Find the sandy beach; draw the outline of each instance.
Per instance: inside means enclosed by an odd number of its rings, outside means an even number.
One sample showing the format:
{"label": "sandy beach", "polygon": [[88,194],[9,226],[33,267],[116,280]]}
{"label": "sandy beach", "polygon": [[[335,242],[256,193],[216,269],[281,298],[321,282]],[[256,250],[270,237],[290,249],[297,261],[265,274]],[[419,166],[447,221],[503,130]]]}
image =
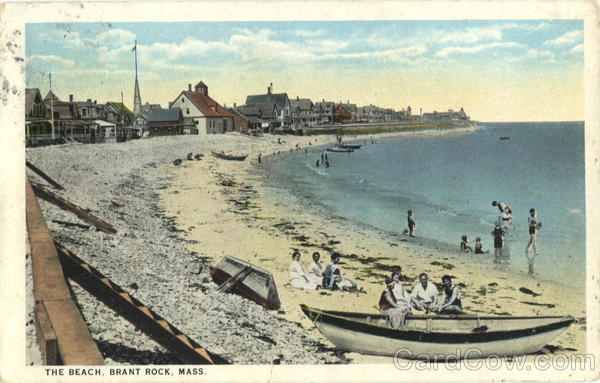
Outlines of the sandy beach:
{"label": "sandy beach", "polygon": [[[552,353],[585,352],[585,301],[582,292],[569,286],[528,276],[525,269],[517,274],[493,265],[491,256],[462,255],[452,247],[429,239],[382,231],[327,215],[320,206],[268,185],[268,175],[255,158],[262,152],[264,162],[272,162],[294,150],[310,150],[336,140],[333,136],[279,136],[249,137],[230,134],[210,137],[184,136],[102,145],[68,145],[27,150],[27,158],[68,189],[63,195],[110,223],[119,231],[114,238],[84,225],[67,225],[63,223],[80,223],[77,218],[43,201],[41,205],[53,237],[162,315],[203,346],[238,363],[391,363],[392,359],[337,352],[301,312],[299,304],[304,303],[317,308],[377,313],[376,305],[391,267],[402,266],[407,289],[411,291],[420,272],[427,272],[431,280],[439,283],[443,274],[451,274],[462,287],[463,303],[466,313],[484,315],[572,315],[577,321],[552,344]],[[92,334],[110,364],[176,363],[168,353],[75,285],[74,291]],[[273,273],[282,305],[280,312],[269,311],[239,296],[219,293],[209,277],[208,268],[226,256],[236,256]],[[319,251],[324,266],[333,251],[343,254],[341,266],[345,275],[358,283],[363,292],[302,291],[290,287],[288,271],[294,249],[302,253],[301,264],[308,270],[312,251]],[[244,162],[220,160],[210,155],[211,150],[250,154]],[[465,130],[382,134],[375,139],[418,135],[467,134]],[[28,323],[28,363],[40,364],[35,348],[33,325]],[[205,154],[201,160],[185,161],[186,153]],[[171,164],[176,157],[184,161],[178,166]],[[248,352],[237,353],[241,346]]]}

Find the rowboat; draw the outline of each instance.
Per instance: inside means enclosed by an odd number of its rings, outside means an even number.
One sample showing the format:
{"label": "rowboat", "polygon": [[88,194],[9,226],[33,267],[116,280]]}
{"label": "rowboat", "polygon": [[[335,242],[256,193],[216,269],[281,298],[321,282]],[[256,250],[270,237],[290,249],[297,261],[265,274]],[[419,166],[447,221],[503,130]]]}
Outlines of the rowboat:
{"label": "rowboat", "polygon": [[281,305],[275,283],[272,274],[249,263],[235,257],[227,256],[215,267],[210,269],[210,273],[214,282],[219,285],[219,291],[224,292],[231,292],[245,297],[259,304],[268,309],[279,310]]}
{"label": "rowboat", "polygon": [[218,158],[228,160],[240,161],[244,161],[247,157],[249,155],[231,155],[220,152],[218,152],[212,151],[212,155]]}
{"label": "rowboat", "polygon": [[325,149],[328,151],[331,152],[352,152],[355,150],[353,149],[345,148],[337,146],[334,147]]}
{"label": "rowboat", "polygon": [[350,149],[359,149],[363,146],[360,144],[341,144],[341,148]]}
{"label": "rowboat", "polygon": [[375,314],[329,311],[312,308],[302,304],[301,309],[323,335],[339,349],[364,354],[391,356],[398,356],[404,358],[437,358],[451,356],[460,359],[482,358],[488,356],[518,355],[532,353],[538,351],[562,333],[575,319],[570,316],[538,316],[532,317],[449,315],[428,316],[424,315],[410,315],[406,317],[405,329],[394,329],[388,326],[386,315]]}

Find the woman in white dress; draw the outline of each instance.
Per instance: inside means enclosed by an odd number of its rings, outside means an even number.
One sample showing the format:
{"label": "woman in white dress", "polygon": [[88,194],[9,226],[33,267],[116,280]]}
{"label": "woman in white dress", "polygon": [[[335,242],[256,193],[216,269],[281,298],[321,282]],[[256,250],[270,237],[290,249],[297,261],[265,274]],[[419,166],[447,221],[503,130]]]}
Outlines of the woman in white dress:
{"label": "woman in white dress", "polygon": [[298,251],[294,251],[292,258],[292,263],[289,270],[290,274],[290,282],[292,286],[298,289],[309,290],[314,290],[318,288],[318,285],[307,276],[300,263],[300,254]]}
{"label": "woman in white dress", "polygon": [[319,262],[320,258],[320,254],[318,252],[314,252],[312,256],[313,261],[309,269],[308,277],[320,287],[322,287],[323,278],[324,274],[324,270],[323,265]]}

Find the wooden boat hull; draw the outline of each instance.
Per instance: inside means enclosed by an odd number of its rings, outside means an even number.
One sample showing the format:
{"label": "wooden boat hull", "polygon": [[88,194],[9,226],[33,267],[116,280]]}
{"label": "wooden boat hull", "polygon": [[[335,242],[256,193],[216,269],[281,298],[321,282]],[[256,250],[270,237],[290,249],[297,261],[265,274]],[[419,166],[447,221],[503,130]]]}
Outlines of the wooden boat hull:
{"label": "wooden boat hull", "polygon": [[225,257],[218,265],[210,270],[213,281],[219,286],[241,272],[248,267],[250,272],[245,275],[243,280],[236,284],[231,288],[231,292],[241,295],[263,306],[268,309],[278,310],[281,306],[274,279],[270,273],[238,258],[232,257]]}
{"label": "wooden boat hull", "polygon": [[321,333],[339,349],[366,354],[389,356],[396,355],[403,358],[442,358],[450,356],[460,359],[482,358],[488,356],[520,355],[536,352],[549,343],[567,328],[573,320],[571,316],[557,317],[480,317],[463,315],[459,316],[407,316],[405,329],[397,330],[387,327],[385,316],[354,313],[347,313],[314,309],[301,304],[303,311],[313,322]]}
{"label": "wooden boat hull", "polygon": [[341,148],[348,149],[359,149],[363,146],[360,144],[343,144],[342,143]]}
{"label": "wooden boat hull", "polygon": [[352,152],[355,150],[353,149],[334,148],[327,148],[326,150],[329,152]]}
{"label": "wooden boat hull", "polygon": [[213,156],[218,158],[220,159],[238,161],[244,161],[247,157],[247,155],[236,156],[234,155],[230,155],[212,151],[214,152],[211,152]]}

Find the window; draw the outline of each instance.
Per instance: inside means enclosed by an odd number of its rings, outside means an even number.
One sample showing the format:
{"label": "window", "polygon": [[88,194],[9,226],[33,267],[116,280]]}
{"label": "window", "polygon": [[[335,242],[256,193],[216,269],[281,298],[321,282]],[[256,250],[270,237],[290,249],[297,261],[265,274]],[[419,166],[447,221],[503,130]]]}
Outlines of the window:
{"label": "window", "polygon": [[188,114],[190,114],[189,108],[186,108],[186,114],[190,115]]}
{"label": "window", "polygon": [[182,98],[181,102],[184,103],[185,102],[185,98]]}
{"label": "window", "polygon": [[198,121],[198,120],[196,120],[194,121],[197,126],[199,122]]}
{"label": "window", "polygon": [[86,115],[86,109],[82,109],[82,116],[85,117]]}

